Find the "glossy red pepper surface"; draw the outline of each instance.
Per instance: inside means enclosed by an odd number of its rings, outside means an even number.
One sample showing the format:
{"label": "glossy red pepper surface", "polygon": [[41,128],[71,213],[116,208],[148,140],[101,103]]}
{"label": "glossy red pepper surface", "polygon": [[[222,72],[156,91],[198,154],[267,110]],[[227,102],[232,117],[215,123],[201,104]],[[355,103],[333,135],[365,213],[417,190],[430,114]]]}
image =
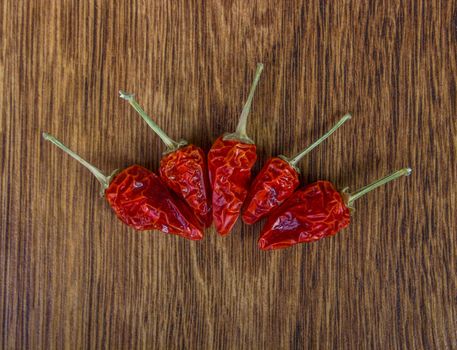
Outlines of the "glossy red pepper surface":
{"label": "glossy red pepper surface", "polygon": [[212,196],[212,201],[213,219],[216,229],[220,235],[225,235],[230,232],[239,217],[243,203],[247,195],[249,186],[251,179],[251,170],[256,160],[256,147],[254,143],[248,136],[246,132],[247,122],[256,88],[260,78],[263,68],[263,64],[259,63],[257,67],[254,79],[246,102],[241,113],[235,132],[226,134],[216,140],[208,154],[208,167],[210,182],[213,191]]}
{"label": "glossy red pepper surface", "polygon": [[269,159],[256,177],[252,184],[248,195],[246,199],[244,212],[242,217],[244,222],[248,224],[253,224],[263,217],[267,215],[283,203],[286,199],[290,197],[299,185],[299,174],[288,162],[278,157],[274,157]]}
{"label": "glossy red pepper surface", "polygon": [[43,132],[43,138],[52,143],[82,164],[95,176],[102,186],[102,192],[120,220],[126,224],[138,230],[160,230],[166,233],[175,234],[193,240],[201,239],[203,235],[199,222],[188,206],[172,195],[159,177],[152,172],[138,165],[131,166],[119,172],[115,171],[109,176],[104,175],[100,170],[88,162],[53,136]]}
{"label": "glossy red pepper surface", "polygon": [[205,155],[202,149],[193,145],[187,145],[172,152],[165,154],[160,163],[160,175],[165,184],[177,194],[185,200],[204,227],[209,227],[212,221],[208,177]]}
{"label": "glossy red pepper surface", "polygon": [[169,188],[183,200],[188,204],[197,218],[204,227],[210,227],[212,220],[208,176],[205,155],[202,149],[193,145],[189,145],[187,141],[183,140],[176,141],[170,138],[142,108],[135,99],[133,94],[122,91],[120,91],[120,97],[128,101],[150,127],[161,139],[167,147],[163,157],[160,163],[160,174],[162,179]]}
{"label": "glossy red pepper surface", "polygon": [[248,224],[252,224],[271,213],[274,209],[278,207],[288,199],[299,185],[299,169],[295,166],[303,157],[329,137],[348,120],[351,119],[351,114],[346,114],[329,130],[317,140],[294,156],[290,158],[283,156],[271,158],[256,177],[250,190],[247,198],[243,215],[244,222]]}
{"label": "glossy red pepper surface", "polygon": [[197,220],[187,206],[174,198],[156,174],[138,165],[133,165],[117,174],[111,182],[105,192],[105,196],[111,206],[120,220],[137,230],[159,230],[166,233],[175,234],[191,240],[198,240],[203,238],[203,233]]}
{"label": "glossy red pepper surface", "polygon": [[300,243],[306,243],[315,241],[335,234],[342,229],[348,226],[350,222],[350,210],[346,205],[341,195],[329,181],[318,181],[304,187],[296,192],[281,206],[272,213],[262,231],[258,244],[261,249],[266,250],[285,248]]}
{"label": "glossy red pepper surface", "polygon": [[212,200],[213,219],[217,231],[222,235],[228,234],[238,218],[244,201],[247,195],[251,177],[251,170],[256,160],[256,146],[253,144],[245,143],[235,140],[225,140],[220,136],[214,143],[208,155],[208,165],[210,182],[213,191]]}

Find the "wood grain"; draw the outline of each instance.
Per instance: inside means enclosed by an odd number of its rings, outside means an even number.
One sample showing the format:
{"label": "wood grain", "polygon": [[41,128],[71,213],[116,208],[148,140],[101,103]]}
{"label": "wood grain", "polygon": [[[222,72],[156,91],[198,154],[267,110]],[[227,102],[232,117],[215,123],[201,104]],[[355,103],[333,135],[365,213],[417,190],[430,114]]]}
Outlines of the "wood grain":
{"label": "wood grain", "polygon": [[[163,1],[141,0],[117,1],[5,1],[0,6],[1,211],[0,284],[0,349],[156,348],[161,349],[318,349],[446,349],[457,348],[456,194],[457,106],[457,3],[453,1],[240,1]],[[183,137],[207,149],[220,133],[234,129],[258,61],[266,67],[256,95],[248,129],[260,149],[256,171],[269,155],[295,153],[320,135],[346,111],[353,112],[353,120],[301,163],[304,181],[328,179],[340,186],[360,187],[396,168],[411,165],[414,173],[358,201],[351,226],[334,238],[273,253],[260,252],[255,246],[261,224],[249,228],[238,223],[230,237],[220,238],[210,229],[202,242],[194,243],[155,232],[138,233],[120,224],[98,192],[98,184],[80,165],[41,139],[41,131],[51,132],[106,172],[135,163],[157,169],[163,145],[131,108],[116,95],[119,88],[134,92],[142,105],[173,138]]]}

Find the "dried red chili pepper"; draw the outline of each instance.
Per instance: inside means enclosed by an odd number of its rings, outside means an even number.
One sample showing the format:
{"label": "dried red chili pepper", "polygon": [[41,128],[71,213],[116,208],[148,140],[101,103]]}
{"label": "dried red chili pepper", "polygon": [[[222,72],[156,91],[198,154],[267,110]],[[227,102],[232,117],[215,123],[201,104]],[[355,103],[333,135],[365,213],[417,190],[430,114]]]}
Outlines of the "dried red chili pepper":
{"label": "dried red chili pepper", "polygon": [[166,233],[175,234],[191,240],[199,240],[204,237],[198,221],[188,207],[177,199],[173,197],[157,175],[141,166],[133,165],[119,172],[115,171],[109,176],[104,175],[100,170],[89,163],[67,147],[54,137],[43,132],[44,139],[51,142],[85,166],[97,179],[102,184],[102,192],[117,216],[121,221],[137,230],[159,230]]}
{"label": "dried red chili pepper", "polygon": [[263,68],[263,64],[258,64],[253,84],[252,84],[248,98],[244,106],[235,133],[225,134],[216,140],[208,154],[208,165],[210,182],[213,193],[212,198],[213,218],[216,229],[220,235],[224,235],[229,233],[239,216],[242,205],[246,197],[251,177],[251,170],[256,160],[256,147],[253,141],[247,136],[246,129],[247,121],[255,91]]}
{"label": "dried red chili pepper", "polygon": [[411,168],[405,168],[395,172],[364,187],[349,195],[347,187],[338,193],[333,184],[327,181],[318,181],[308,185],[294,193],[286,202],[272,213],[262,231],[258,243],[260,249],[267,250],[285,248],[300,243],[309,243],[335,234],[350,224],[350,210],[354,201],[374,189],[388,182],[403,176],[408,176],[411,172]]}
{"label": "dried red chili pepper", "polygon": [[188,204],[204,227],[210,227],[212,220],[208,175],[205,154],[202,149],[183,140],[176,141],[172,139],[147,115],[134,98],[135,95],[120,91],[120,97],[128,101],[158,136],[160,137],[167,147],[160,162],[160,166],[159,170],[161,178],[166,185]]}
{"label": "dried red chili pepper", "polygon": [[243,221],[247,224],[253,224],[270,213],[291,196],[299,185],[299,178],[300,170],[296,165],[301,159],[331,135],[343,124],[352,117],[347,114],[325,134],[311,145],[291,158],[281,155],[277,157],[270,158],[253,181],[245,202],[245,208],[242,217]]}

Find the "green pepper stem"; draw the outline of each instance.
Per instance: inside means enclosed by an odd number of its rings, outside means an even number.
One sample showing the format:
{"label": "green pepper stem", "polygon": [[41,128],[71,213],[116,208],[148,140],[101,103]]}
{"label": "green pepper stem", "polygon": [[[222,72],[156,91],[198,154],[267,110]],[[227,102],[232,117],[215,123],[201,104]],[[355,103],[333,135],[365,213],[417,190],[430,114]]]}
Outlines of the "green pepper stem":
{"label": "green pepper stem", "polygon": [[330,136],[347,121],[353,117],[349,114],[346,114],[326,133],[316,141],[305,149],[297,154],[298,155],[293,156],[289,161],[290,164],[295,167],[298,162],[306,155],[312,150],[319,145]]}
{"label": "green pepper stem", "polygon": [[128,93],[121,90],[119,92],[121,98],[129,102],[132,107],[138,112],[143,119],[161,139],[167,147],[166,153],[173,151],[177,149],[182,146],[182,142],[177,142],[169,137],[146,113],[134,98],[134,94]]}
{"label": "green pepper stem", "polygon": [[398,170],[391,174],[379,179],[372,183],[350,194],[348,201],[348,205],[351,206],[353,202],[367,193],[387,183],[403,176],[409,176],[413,170],[410,168],[404,168],[399,170]]}
{"label": "green pepper stem", "polygon": [[88,162],[70,149],[53,136],[46,133],[41,134],[45,140],[49,141],[58,147],[69,155],[75,159],[88,169],[97,179],[100,182],[104,189],[108,188],[110,181],[110,177],[105,175],[97,168]]}
{"label": "green pepper stem", "polygon": [[250,143],[254,142],[247,136],[247,132],[246,130],[248,117],[251,109],[252,103],[257,86],[262,72],[265,66],[261,63],[258,63],[253,83],[252,83],[248,97],[246,102],[243,108],[235,133],[227,135],[229,139],[238,139]]}

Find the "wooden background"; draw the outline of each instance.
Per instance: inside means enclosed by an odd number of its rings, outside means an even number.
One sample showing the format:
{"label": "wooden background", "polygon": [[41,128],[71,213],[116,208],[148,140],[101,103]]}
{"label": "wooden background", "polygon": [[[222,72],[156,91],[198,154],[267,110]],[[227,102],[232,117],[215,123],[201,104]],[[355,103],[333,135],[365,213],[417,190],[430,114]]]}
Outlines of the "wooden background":
{"label": "wooden background", "polygon": [[[122,348],[193,349],[364,348],[457,349],[456,207],[457,5],[455,1],[182,1],[7,1],[0,5],[1,60],[0,65],[1,152],[0,349]],[[332,239],[265,254],[255,247],[261,224],[249,228],[238,223],[230,237],[220,238],[210,229],[202,242],[194,243],[155,232],[138,233],[120,224],[98,192],[98,183],[81,166],[41,138],[41,131],[51,132],[106,172],[135,163],[157,170],[163,144],[117,93],[120,88],[136,93],[139,101],[174,138],[183,137],[207,149],[220,133],[234,129],[258,61],[266,65],[255,99],[248,129],[260,152],[256,171],[269,155],[295,153],[320,135],[347,111],[354,113],[351,121],[301,163],[304,181],[329,179],[341,187],[357,188],[397,168],[410,165],[415,173],[359,200],[350,227]]]}

